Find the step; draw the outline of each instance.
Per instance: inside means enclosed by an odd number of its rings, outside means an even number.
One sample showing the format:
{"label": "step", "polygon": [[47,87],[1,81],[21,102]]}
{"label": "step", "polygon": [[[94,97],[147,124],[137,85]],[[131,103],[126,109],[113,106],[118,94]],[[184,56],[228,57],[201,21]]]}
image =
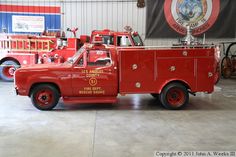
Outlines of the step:
{"label": "step", "polygon": [[84,103],[115,103],[117,101],[117,97],[113,96],[115,97],[63,97],[63,100],[65,104],[69,104]]}

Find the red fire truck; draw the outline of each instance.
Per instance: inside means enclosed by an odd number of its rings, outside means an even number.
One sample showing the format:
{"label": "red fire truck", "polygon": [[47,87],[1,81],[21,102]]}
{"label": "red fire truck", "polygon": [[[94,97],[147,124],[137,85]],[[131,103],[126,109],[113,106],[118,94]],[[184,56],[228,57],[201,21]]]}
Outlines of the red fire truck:
{"label": "red fire truck", "polygon": [[0,34],[0,75],[3,80],[8,81],[13,81],[14,72],[18,67],[22,66],[35,64],[54,63],[61,63],[67,60],[67,58],[73,56],[78,49],[82,46],[84,42],[89,41],[89,37],[84,35],[80,36],[80,39],[76,38],[66,38],[57,33],[48,33],[41,35],[27,35],[5,34]]}
{"label": "red fire truck", "polygon": [[18,69],[15,73],[15,87],[17,95],[29,96],[34,106],[41,110],[51,110],[56,106],[60,97],[66,103],[114,103],[118,94],[124,95],[127,94],[144,94],[149,93],[159,98],[163,106],[169,109],[179,109],[188,104],[189,98],[189,93],[194,94],[198,92],[212,93],[214,89],[215,79],[218,74],[217,68],[219,63],[219,53],[215,45],[177,46],[151,48],[153,47],[146,47],[118,48],[115,46],[109,46],[98,43],[102,40],[96,40],[95,44],[85,44],[82,48],[77,51],[75,55],[66,62],[61,64],[55,64],[51,66],[45,65],[35,65]]}
{"label": "red fire truck", "polygon": [[[70,57],[72,57],[79,48],[86,42],[92,42],[89,37],[85,35],[81,35],[79,39],[75,37],[75,33],[79,29],[76,28],[72,29],[66,29],[74,34],[74,38],[65,38],[64,35],[58,35],[58,32],[54,33],[48,33],[40,36],[32,35],[18,35],[0,34],[0,77],[5,81],[13,81],[16,68],[27,65],[37,64],[54,63],[61,63],[65,61]],[[143,42],[138,33],[133,31],[130,27],[125,27],[127,31],[121,32],[117,32],[109,30],[108,29],[92,31],[91,38],[94,39],[94,36],[98,35],[102,36],[105,44],[119,46],[117,47],[132,46],[143,46]]]}

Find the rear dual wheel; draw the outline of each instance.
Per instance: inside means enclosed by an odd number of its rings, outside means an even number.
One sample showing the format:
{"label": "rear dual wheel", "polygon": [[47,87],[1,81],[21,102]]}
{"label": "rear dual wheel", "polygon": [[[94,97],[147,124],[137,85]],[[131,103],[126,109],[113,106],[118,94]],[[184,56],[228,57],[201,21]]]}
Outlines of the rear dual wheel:
{"label": "rear dual wheel", "polygon": [[159,98],[161,102],[161,103],[164,107],[168,109],[175,110],[181,109],[187,105],[189,101],[189,94],[186,88],[186,87],[179,83],[171,83],[164,87],[164,88],[160,95],[159,94]]}

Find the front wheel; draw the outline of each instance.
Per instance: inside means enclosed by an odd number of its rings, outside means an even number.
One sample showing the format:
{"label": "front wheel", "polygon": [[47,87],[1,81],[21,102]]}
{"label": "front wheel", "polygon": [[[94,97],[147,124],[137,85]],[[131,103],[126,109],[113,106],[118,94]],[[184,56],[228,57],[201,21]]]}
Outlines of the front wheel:
{"label": "front wheel", "polygon": [[180,109],[187,105],[189,101],[189,95],[187,90],[186,87],[181,84],[177,83],[172,83],[164,87],[164,88],[160,95],[160,100],[163,106],[168,109],[175,110]]}
{"label": "front wheel", "polygon": [[43,85],[39,85],[32,89],[31,96],[31,100],[33,104],[37,109],[42,110],[52,110],[57,104],[59,100],[60,96],[59,92],[54,86],[46,84],[41,84]]}
{"label": "front wheel", "polygon": [[9,81],[10,82],[14,81],[14,75],[15,71],[17,68],[18,66],[19,68],[19,64],[14,61],[8,60],[9,61],[4,61],[1,65],[0,74],[1,78],[5,81]]}

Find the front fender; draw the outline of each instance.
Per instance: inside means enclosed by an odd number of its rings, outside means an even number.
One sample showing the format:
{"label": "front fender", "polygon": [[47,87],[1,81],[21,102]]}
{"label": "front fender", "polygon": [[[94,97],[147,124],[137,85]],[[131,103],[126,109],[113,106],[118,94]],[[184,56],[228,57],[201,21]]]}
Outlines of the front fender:
{"label": "front fender", "polygon": [[56,85],[60,91],[60,94],[63,96],[71,96],[73,94],[71,88],[71,75],[67,75],[67,77],[58,75],[57,74],[56,72],[52,72],[49,74],[36,74],[30,77],[28,77],[27,84],[29,85],[27,89],[28,89],[27,92],[29,96],[31,91],[31,90],[35,85],[40,84],[48,83]]}

